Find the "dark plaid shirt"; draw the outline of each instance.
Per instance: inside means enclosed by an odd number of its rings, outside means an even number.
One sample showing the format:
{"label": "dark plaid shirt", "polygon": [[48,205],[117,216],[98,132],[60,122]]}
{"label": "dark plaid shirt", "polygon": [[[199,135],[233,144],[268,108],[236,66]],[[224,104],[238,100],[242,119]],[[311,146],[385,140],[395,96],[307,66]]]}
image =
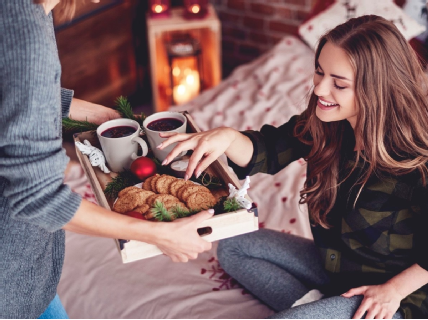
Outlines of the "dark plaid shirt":
{"label": "dark plaid shirt", "polygon": [[[423,187],[418,171],[405,175],[385,178],[371,177],[363,189],[354,208],[354,201],[360,187],[353,187],[359,176],[360,171],[365,169],[360,166],[339,188],[336,202],[328,217],[328,222],[332,227],[328,229],[318,226],[312,226],[314,241],[319,248],[327,271],[331,277],[331,282],[328,287],[322,289],[329,294],[341,294],[354,287],[384,283],[391,278],[416,263],[428,271],[428,189]],[[310,149],[293,136],[293,130],[298,116],[293,116],[289,122],[277,128],[267,125],[263,126],[261,131],[246,131],[242,133],[251,139],[255,150],[248,167],[242,168],[228,160],[240,179],[260,172],[274,174],[278,172],[295,160],[306,157]],[[428,284],[404,299],[401,304],[401,309],[407,318],[428,318]],[[340,171],[344,178],[355,163],[355,140],[352,128],[345,119],[346,125],[341,153]]]}

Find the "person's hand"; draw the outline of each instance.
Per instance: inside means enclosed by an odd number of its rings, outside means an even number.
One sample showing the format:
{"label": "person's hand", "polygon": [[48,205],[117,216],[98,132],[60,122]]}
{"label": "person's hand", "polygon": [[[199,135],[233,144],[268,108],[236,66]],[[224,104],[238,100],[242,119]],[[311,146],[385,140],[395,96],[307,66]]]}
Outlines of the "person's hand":
{"label": "person's hand", "polygon": [[354,315],[353,319],[361,319],[367,311],[365,319],[392,319],[393,316],[397,311],[403,298],[394,287],[387,284],[379,285],[365,286],[354,288],[341,295],[344,297],[349,298],[356,295],[363,295],[364,297],[361,304]]}
{"label": "person's hand", "polygon": [[161,251],[175,262],[186,262],[190,259],[197,259],[198,254],[211,249],[213,244],[202,239],[196,230],[203,226],[203,222],[207,219],[212,217],[214,210],[212,209],[207,210],[186,218],[181,218],[171,222],[157,222],[156,225],[160,227],[158,237],[154,242]]}
{"label": "person's hand", "polygon": [[78,99],[73,98],[71,103],[70,110],[70,118],[81,121],[86,121],[97,124],[101,124],[107,121],[119,118],[121,117],[118,111],[101,105]]}
{"label": "person's hand", "polygon": [[182,133],[171,133],[165,132],[159,134],[163,138],[169,138],[160,144],[157,148],[161,150],[174,143],[179,142],[170,153],[161,165],[167,165],[177,156],[183,151],[194,150],[194,151],[189,160],[189,164],[186,171],[185,180],[189,179],[195,171],[195,176],[197,177],[213,162],[227,150],[234,140],[236,131],[230,128],[222,127],[199,133],[188,134]]}

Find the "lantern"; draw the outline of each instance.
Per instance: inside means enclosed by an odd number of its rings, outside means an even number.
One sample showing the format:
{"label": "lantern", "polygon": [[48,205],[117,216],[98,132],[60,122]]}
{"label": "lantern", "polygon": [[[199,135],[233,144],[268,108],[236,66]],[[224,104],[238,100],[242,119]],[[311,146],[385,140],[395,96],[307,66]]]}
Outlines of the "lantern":
{"label": "lantern", "polygon": [[208,0],[184,0],[184,17],[187,19],[200,19],[206,17],[208,13]]}
{"label": "lantern", "polygon": [[194,98],[200,93],[203,79],[200,42],[187,35],[181,35],[178,37],[174,37],[168,42],[166,44],[170,73],[171,85],[171,105],[180,105]]}
{"label": "lantern", "polygon": [[149,8],[150,16],[154,18],[161,18],[168,17],[170,12],[170,0],[150,0],[149,3]]}

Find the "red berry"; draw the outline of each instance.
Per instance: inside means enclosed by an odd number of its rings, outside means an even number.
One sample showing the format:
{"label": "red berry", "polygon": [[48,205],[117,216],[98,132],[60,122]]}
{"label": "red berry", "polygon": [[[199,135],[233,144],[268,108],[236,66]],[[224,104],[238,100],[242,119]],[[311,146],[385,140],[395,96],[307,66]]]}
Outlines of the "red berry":
{"label": "red berry", "polygon": [[143,220],[145,220],[145,219],[141,213],[134,211],[129,211],[131,212],[126,212],[125,215],[135,218]]}

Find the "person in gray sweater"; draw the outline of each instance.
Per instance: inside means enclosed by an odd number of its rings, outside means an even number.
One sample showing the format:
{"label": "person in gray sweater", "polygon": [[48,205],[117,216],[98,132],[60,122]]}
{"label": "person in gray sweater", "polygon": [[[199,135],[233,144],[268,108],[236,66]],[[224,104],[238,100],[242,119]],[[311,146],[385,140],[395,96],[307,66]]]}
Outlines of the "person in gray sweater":
{"label": "person in gray sweater", "polygon": [[[116,112],[102,106],[75,99],[71,90],[62,89],[60,84],[61,68],[58,56],[51,11],[59,0],[38,0],[38,5],[32,0],[0,0],[0,31],[1,37],[0,72],[0,227],[1,231],[0,268],[0,318],[39,318],[55,298],[64,258],[65,235],[64,230],[95,236],[132,239],[155,244],[174,261],[184,262],[196,258],[197,254],[211,248],[211,244],[198,236],[197,229],[203,221],[212,216],[212,212],[204,211],[196,215],[170,223],[157,223],[136,219],[110,211],[84,200],[63,183],[65,170],[68,160],[62,145],[62,118],[71,115],[76,119],[86,119],[100,123],[119,116]],[[54,317],[62,316],[57,313]]]}

